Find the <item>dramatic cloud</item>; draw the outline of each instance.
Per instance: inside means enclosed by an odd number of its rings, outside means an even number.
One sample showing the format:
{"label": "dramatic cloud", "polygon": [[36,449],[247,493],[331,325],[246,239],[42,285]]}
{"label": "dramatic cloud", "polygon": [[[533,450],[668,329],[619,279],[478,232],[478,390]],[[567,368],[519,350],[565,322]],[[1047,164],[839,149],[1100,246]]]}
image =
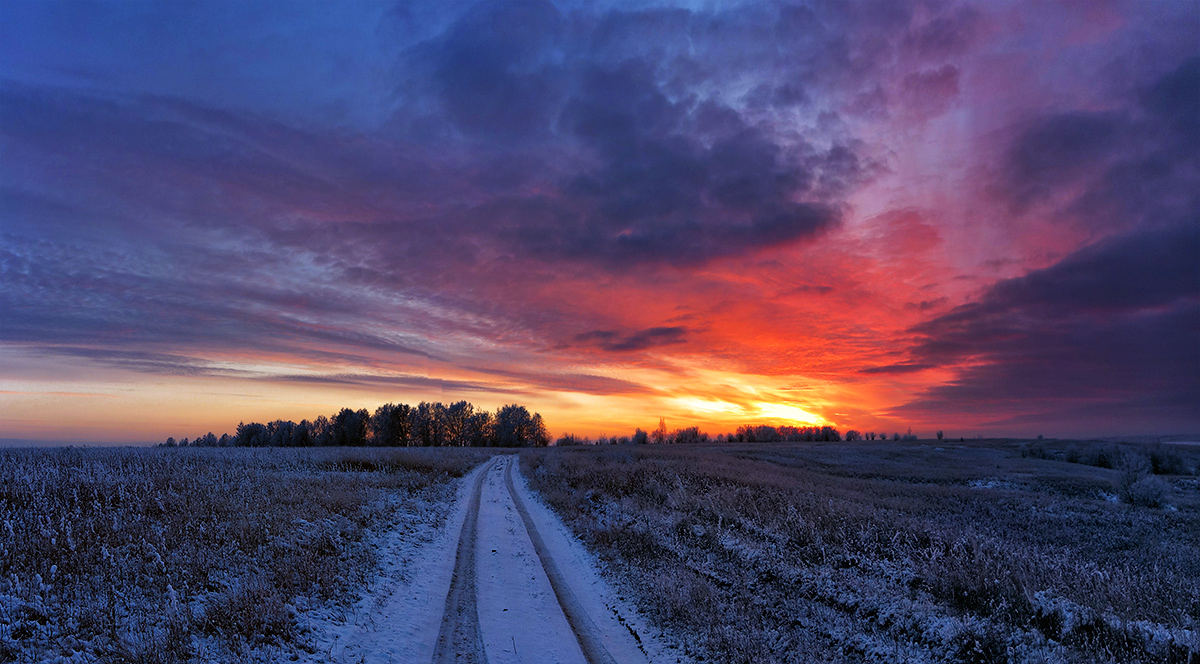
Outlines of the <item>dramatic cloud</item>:
{"label": "dramatic cloud", "polygon": [[1189,224],[1165,230],[1120,237],[1083,249],[1051,267],[994,285],[980,302],[964,305],[915,329],[926,338],[912,353],[923,366],[967,365],[955,381],[930,389],[923,399],[905,408],[937,412],[957,408],[1000,420],[1017,419],[1057,423],[1074,419],[1084,410],[1108,420],[1185,426],[1195,417],[1195,406],[1200,400],[1200,254],[1200,217]]}
{"label": "dramatic cloud", "polygon": [[[599,18],[578,12],[566,16],[549,2],[501,2],[476,5],[438,37],[408,50],[401,67],[413,77],[400,91],[406,102],[397,117],[417,142],[455,135],[483,153],[499,151],[518,155],[506,168],[503,194],[487,198],[467,215],[498,219],[508,249],[544,258],[593,259],[606,266],[641,262],[702,263],[712,258],[791,243],[811,237],[838,221],[837,197],[865,176],[858,157],[843,144],[820,150],[800,137],[781,135],[777,127],[749,118],[707,87],[727,76],[728,63],[701,63],[704,57],[675,52],[613,54],[614,43],[626,44],[651,26],[668,45],[695,38],[711,45],[721,43],[721,34],[701,34],[691,23],[678,21],[679,9],[626,14],[615,10]],[[755,8],[726,18],[764,28],[778,18]],[[680,82],[676,69],[716,64],[709,80]],[[430,103],[436,112],[421,114]]]}
{"label": "dramatic cloud", "polygon": [[165,416],[154,399],[160,390],[197,422],[273,417],[284,403],[299,409],[423,397],[431,391],[495,406],[516,396],[585,434],[668,417],[725,429],[750,414],[785,413],[864,428],[941,424],[998,430],[1057,419],[1066,433],[1093,419],[1087,408],[1113,408],[1144,429],[1200,427],[1186,412],[1196,399],[1186,335],[1195,331],[1195,267],[1186,260],[1200,208],[1200,59],[1194,40],[1200,21],[1192,2],[1114,3],[1101,13],[1075,3],[879,2],[646,3],[503,0],[498,2],[309,4],[243,3],[0,3],[0,375],[0,421],[32,438],[57,406],[44,394],[134,394],[109,408],[150,430]]}
{"label": "dramatic cloud", "polygon": [[1200,129],[1194,120],[1200,112],[1200,57],[1191,57],[1155,81],[1136,91],[1137,98],[1118,110],[1062,112],[1035,119],[1015,140],[1008,153],[1005,174],[998,188],[1011,202],[1016,212],[1026,212],[1032,204],[1048,201],[1062,205],[1061,215],[1089,227],[1099,228],[1179,222],[1179,214],[1194,211],[1200,195],[1194,186],[1200,164]]}
{"label": "dramatic cloud", "polygon": [[[1123,115],[1062,113],[1038,121],[1016,139],[1011,150],[1006,190],[1022,205],[1082,178],[1084,183],[1071,206],[1085,211],[1101,231],[1116,221],[1127,230],[1076,251],[1047,268],[992,285],[980,299],[913,328],[922,339],[907,363],[873,368],[872,373],[899,373],[944,366],[962,367],[954,381],[928,389],[922,398],[899,409],[902,413],[966,412],[1002,423],[1033,423],[1057,426],[1086,419],[1094,429],[1155,427],[1185,430],[1195,425],[1200,396],[1200,185],[1200,156],[1196,122],[1182,122],[1182,117],[1200,117],[1200,59],[1191,58],[1147,88],[1139,108]],[[1153,200],[1143,192],[1161,192]]]}
{"label": "dramatic cloud", "polygon": [[670,327],[654,327],[631,334],[623,336],[614,331],[598,330],[578,335],[575,340],[582,344],[594,344],[604,350],[618,352],[645,350],[657,346],[677,344],[685,342],[686,328],[677,326]]}

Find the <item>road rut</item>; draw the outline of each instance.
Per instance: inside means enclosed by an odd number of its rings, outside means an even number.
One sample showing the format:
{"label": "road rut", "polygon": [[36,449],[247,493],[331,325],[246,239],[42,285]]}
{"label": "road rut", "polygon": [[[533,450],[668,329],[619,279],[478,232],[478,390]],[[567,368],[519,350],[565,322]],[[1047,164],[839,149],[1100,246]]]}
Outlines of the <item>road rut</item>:
{"label": "road rut", "polygon": [[547,546],[513,482],[514,462],[510,461],[505,466],[505,482],[510,495],[523,522],[530,540],[552,587],[560,608],[571,627],[588,664],[618,664],[605,646],[594,622],[580,603],[569,585]]}
{"label": "road rut", "polygon": [[484,480],[493,467],[499,463],[498,459],[492,459],[485,470],[477,475],[474,481],[463,525],[459,536],[454,572],[446,599],[443,617],[433,658],[433,664],[487,664],[487,658],[480,633],[476,596],[476,537],[479,508]]}
{"label": "road rut", "polygon": [[517,478],[515,454],[491,459],[475,476],[462,508],[465,513],[455,550],[454,571],[445,600],[440,629],[432,660],[433,664],[525,664],[546,662],[556,664],[643,664],[650,659],[630,620],[632,615],[597,576],[591,560],[578,548],[578,543]]}

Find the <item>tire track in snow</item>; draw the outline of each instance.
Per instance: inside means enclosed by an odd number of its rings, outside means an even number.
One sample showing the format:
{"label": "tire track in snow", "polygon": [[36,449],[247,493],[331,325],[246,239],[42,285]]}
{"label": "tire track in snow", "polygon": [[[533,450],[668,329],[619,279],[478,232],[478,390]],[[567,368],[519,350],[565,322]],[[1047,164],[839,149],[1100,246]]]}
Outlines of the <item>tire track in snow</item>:
{"label": "tire track in snow", "polygon": [[[597,628],[567,584],[535,524],[514,484],[512,476],[515,460],[509,458],[506,462],[505,477],[506,485],[557,599],[560,607],[577,639],[580,647],[589,664],[617,664],[603,643]],[[478,494],[476,494],[474,506],[478,507]]]}
{"label": "tire track in snow", "polygon": [[454,572],[446,599],[443,617],[433,658],[433,664],[487,664],[487,659],[480,632],[476,598],[476,533],[483,481],[498,460],[493,458],[475,478],[469,503],[458,542]]}

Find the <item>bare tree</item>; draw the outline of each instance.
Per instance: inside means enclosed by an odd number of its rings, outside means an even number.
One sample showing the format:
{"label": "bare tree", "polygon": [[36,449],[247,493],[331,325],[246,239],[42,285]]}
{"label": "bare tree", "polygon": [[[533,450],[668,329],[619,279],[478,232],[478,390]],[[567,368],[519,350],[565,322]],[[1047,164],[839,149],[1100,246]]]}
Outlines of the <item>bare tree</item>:
{"label": "bare tree", "polygon": [[658,426],[650,435],[654,443],[658,443],[660,444],[665,442],[667,435],[667,430],[665,422],[665,418],[661,418]]}

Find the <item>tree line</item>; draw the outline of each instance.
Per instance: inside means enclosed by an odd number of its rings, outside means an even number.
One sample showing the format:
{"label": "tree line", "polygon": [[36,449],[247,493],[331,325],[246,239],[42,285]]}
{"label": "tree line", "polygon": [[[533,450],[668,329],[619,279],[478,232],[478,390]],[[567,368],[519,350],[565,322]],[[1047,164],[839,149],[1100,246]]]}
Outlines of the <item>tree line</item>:
{"label": "tree line", "polygon": [[[344,408],[331,417],[321,416],[313,420],[240,423],[233,435],[216,436],[211,432],[191,440],[168,438],[162,446],[225,447],[317,447],[342,446],[419,447],[533,447],[550,445],[551,440],[541,415],[516,404],[503,406],[492,412],[477,408],[468,402],[461,401],[448,405],[437,402],[422,402],[415,406],[387,403],[374,410]],[[694,426],[669,430],[661,417],[658,427],[648,432],[638,427],[631,436],[604,436],[594,439],[567,433],[555,440],[554,446],[628,444],[686,444],[710,442],[837,442],[844,438],[833,426],[796,426],[742,425],[733,433],[711,436]],[[844,441],[888,439],[888,434],[848,430]],[[890,437],[896,441],[912,441],[917,439],[910,428],[906,434],[895,433]]]}
{"label": "tree line", "polygon": [[423,402],[415,406],[387,403],[374,410],[343,408],[331,417],[320,416],[313,420],[239,423],[235,434],[218,436],[211,432],[191,440],[168,438],[163,446],[224,447],[315,447],[348,446],[405,447],[529,447],[549,445],[550,437],[541,415],[516,404],[502,406],[493,413],[463,401],[450,404]]}
{"label": "tree line", "polygon": [[[888,434],[885,432],[876,433],[870,432],[863,433],[856,430],[849,430],[846,434],[845,440],[850,442],[862,440],[873,441],[877,438],[883,441],[889,440]],[[912,433],[911,427],[906,434],[901,434],[897,432],[892,434],[892,441],[904,441],[909,442],[918,440],[918,436]],[[942,431],[937,431],[937,439],[942,440],[944,435]]]}
{"label": "tree line", "polygon": [[[668,430],[664,419],[660,419],[658,427],[650,432],[637,428],[632,436],[601,437],[595,440],[572,434],[565,434],[556,441],[555,446],[625,444],[689,444],[711,442],[834,442],[843,440],[837,429],[831,426],[805,427],[758,425],[742,425],[734,433],[719,434],[714,437],[694,426]],[[847,434],[846,440],[852,440],[849,434],[858,434],[852,431]]]}
{"label": "tree line", "polygon": [[835,442],[843,440],[836,428],[829,426],[814,426],[806,427],[758,425],[739,427],[735,433],[729,435],[728,440],[732,442]]}

